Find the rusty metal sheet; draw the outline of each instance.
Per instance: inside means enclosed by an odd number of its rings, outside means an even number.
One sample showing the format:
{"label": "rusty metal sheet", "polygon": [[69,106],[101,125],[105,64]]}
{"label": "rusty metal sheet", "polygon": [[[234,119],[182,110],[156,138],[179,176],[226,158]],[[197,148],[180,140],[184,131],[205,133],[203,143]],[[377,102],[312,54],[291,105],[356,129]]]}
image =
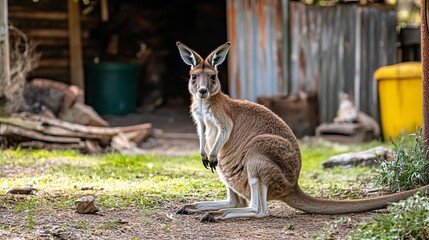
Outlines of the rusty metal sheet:
{"label": "rusty metal sheet", "polygon": [[288,23],[284,19],[283,13],[284,5],[289,1],[265,0],[233,0],[227,1],[228,31],[228,36],[232,44],[230,52],[229,65],[229,83],[230,94],[234,97],[256,101],[257,96],[266,96],[284,93],[284,85],[285,81],[283,72],[284,67],[283,52],[284,46],[283,33],[284,25]]}
{"label": "rusty metal sheet", "polygon": [[341,90],[353,96],[358,107],[378,120],[377,93],[376,82],[372,79],[372,74],[378,67],[396,62],[396,12],[360,6],[353,4],[340,4],[333,7],[307,6],[299,2],[268,0],[227,0],[228,36],[232,43],[229,61],[229,85],[231,97],[255,101],[260,96],[270,96],[302,91],[318,92],[319,98],[319,110],[321,122],[331,121],[336,113],[338,102],[338,95]]}

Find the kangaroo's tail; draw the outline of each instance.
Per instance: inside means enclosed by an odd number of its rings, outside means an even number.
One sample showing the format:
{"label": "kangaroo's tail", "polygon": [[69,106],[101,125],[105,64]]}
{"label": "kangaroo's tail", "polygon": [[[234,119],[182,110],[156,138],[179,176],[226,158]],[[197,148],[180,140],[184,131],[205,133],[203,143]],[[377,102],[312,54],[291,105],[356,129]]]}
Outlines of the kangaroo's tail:
{"label": "kangaroo's tail", "polygon": [[426,185],[420,188],[394,194],[379,197],[357,200],[335,200],[315,198],[303,192],[297,184],[295,191],[284,198],[283,201],[292,207],[305,212],[319,214],[337,214],[354,213],[367,211],[384,208],[390,203],[399,201],[407,198],[415,194],[420,190],[427,192],[429,191],[429,185]]}

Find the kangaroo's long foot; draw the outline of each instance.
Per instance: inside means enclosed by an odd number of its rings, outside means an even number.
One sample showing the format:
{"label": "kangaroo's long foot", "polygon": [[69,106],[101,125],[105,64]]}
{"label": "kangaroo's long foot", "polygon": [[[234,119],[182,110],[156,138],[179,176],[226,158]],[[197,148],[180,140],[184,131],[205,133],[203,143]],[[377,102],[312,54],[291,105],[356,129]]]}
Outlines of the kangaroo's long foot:
{"label": "kangaroo's long foot", "polygon": [[176,214],[183,214],[187,215],[191,214],[195,212],[197,212],[197,211],[193,205],[194,204],[188,204],[190,205],[185,205],[176,212]]}
{"label": "kangaroo's long foot", "polygon": [[236,208],[222,209],[218,211],[214,211],[206,213],[200,220],[202,222],[212,222],[216,220],[221,220],[235,218],[240,218],[253,217],[258,218],[265,217],[269,215],[268,211],[267,202],[267,194],[268,188],[263,184],[256,178],[250,178],[249,182],[251,189],[251,198],[250,203],[248,207],[240,208]]}
{"label": "kangaroo's long foot", "polygon": [[231,188],[227,187],[227,200],[217,201],[198,202],[191,204],[189,204],[185,205],[176,212],[178,214],[190,214],[198,212],[207,211],[209,210],[212,211],[223,209],[234,208],[241,207],[246,205],[247,201],[232,190]]}
{"label": "kangaroo's long foot", "polygon": [[261,209],[256,209],[249,207],[245,207],[247,208],[237,208],[225,209],[213,212],[209,212],[204,215],[201,219],[200,221],[203,222],[213,222],[217,220],[222,220],[234,218],[247,218],[245,217],[254,218],[260,218],[265,217],[269,215],[268,211],[261,211]]}

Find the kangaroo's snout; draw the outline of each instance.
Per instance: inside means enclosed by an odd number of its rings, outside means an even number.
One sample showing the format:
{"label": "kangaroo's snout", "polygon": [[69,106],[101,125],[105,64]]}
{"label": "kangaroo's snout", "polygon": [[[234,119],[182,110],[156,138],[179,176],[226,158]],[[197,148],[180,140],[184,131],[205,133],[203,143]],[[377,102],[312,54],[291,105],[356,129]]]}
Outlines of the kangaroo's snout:
{"label": "kangaroo's snout", "polygon": [[200,94],[206,94],[208,92],[207,88],[200,88],[199,91]]}
{"label": "kangaroo's snout", "polygon": [[205,87],[203,87],[198,90],[199,96],[200,98],[204,98],[207,97],[208,93],[208,89]]}

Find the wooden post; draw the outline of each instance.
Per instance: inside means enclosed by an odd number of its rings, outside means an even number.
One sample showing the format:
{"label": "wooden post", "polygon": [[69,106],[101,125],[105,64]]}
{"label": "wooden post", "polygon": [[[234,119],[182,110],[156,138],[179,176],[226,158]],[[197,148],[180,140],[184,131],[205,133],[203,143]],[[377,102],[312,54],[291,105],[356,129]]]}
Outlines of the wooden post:
{"label": "wooden post", "polygon": [[4,91],[10,84],[10,72],[9,45],[8,22],[8,15],[7,6],[8,8],[7,0],[0,0],[0,87],[1,91],[0,92],[0,96],[3,96]]}
{"label": "wooden post", "polygon": [[109,19],[108,2],[108,0],[101,0],[101,19],[103,22],[107,22]]}
{"label": "wooden post", "polygon": [[426,159],[429,160],[428,147],[429,149],[429,22],[428,18],[429,12],[428,0],[421,0],[421,21],[422,19],[421,28],[421,48],[422,70],[423,68],[422,74],[423,104],[423,138],[425,141],[425,147]]}
{"label": "wooden post", "polygon": [[68,17],[69,41],[70,63],[70,70],[71,84],[76,85],[83,89],[84,89],[84,80],[83,65],[82,50],[81,27],[80,14],[79,1],[68,0]]}
{"label": "wooden post", "polygon": [[0,116],[6,114],[5,110],[8,103],[8,99],[6,95],[6,91],[10,85],[10,64],[9,47],[8,12],[8,0],[0,0]]}

